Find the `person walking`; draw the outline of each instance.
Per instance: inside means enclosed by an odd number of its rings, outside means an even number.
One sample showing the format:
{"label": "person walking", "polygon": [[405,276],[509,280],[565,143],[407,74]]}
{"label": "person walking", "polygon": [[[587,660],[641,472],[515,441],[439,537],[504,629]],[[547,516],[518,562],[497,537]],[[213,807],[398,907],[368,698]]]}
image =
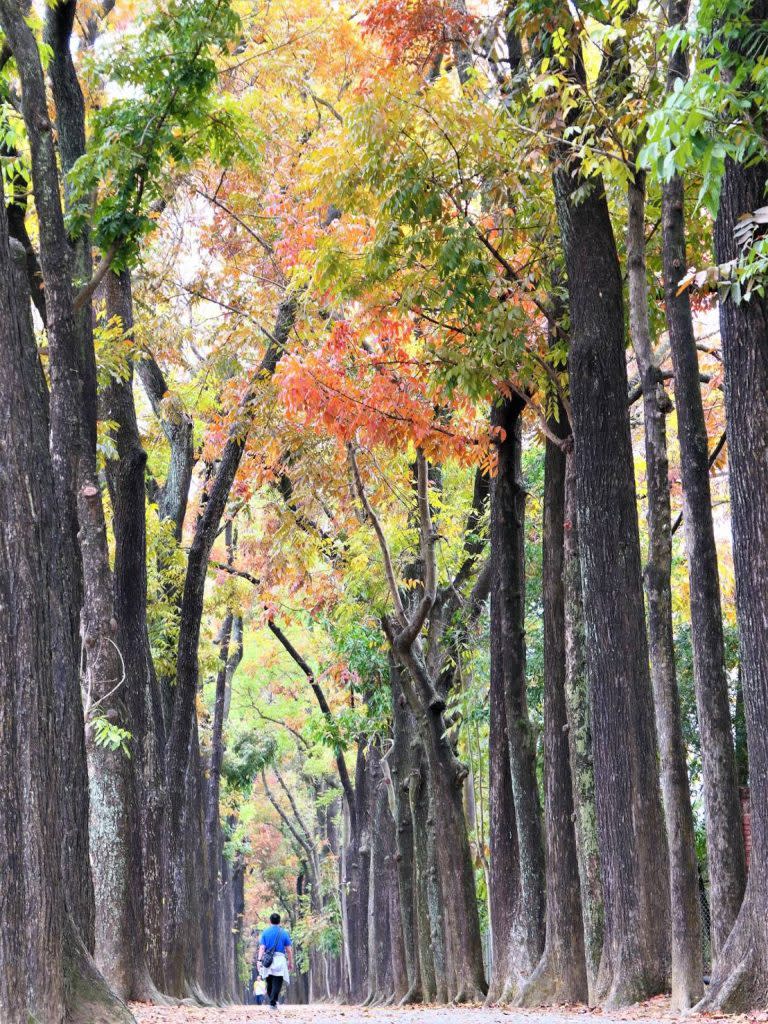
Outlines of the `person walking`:
{"label": "person walking", "polygon": [[260,935],[257,964],[261,976],[266,982],[267,1002],[272,1008],[276,1008],[283,983],[289,985],[290,973],[293,969],[293,949],[290,935],[280,924],[281,918],[278,913],[271,913],[269,926]]}
{"label": "person walking", "polygon": [[263,1005],[267,992],[267,988],[265,980],[259,975],[256,979],[253,986],[253,992],[255,1003],[259,1006]]}

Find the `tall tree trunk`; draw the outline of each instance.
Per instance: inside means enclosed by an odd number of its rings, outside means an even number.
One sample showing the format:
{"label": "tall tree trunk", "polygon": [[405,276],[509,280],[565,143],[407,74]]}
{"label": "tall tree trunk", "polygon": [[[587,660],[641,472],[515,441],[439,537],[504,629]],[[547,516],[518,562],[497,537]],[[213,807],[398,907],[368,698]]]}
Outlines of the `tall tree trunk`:
{"label": "tall tree trunk", "polygon": [[[389,954],[390,988],[387,1001],[399,1003],[408,994],[410,987],[406,962],[406,953],[400,899],[400,882],[398,868],[400,841],[397,834],[399,819],[399,810],[392,765],[388,759],[395,754],[395,744],[392,740],[388,751],[382,756],[380,763],[384,788],[389,812],[384,821],[386,841],[385,863],[389,905],[389,935],[388,944]],[[412,901],[412,893],[408,893],[408,901]]]}
{"label": "tall tree trunk", "polygon": [[492,950],[492,967],[487,1001],[491,1003],[519,990],[522,978],[515,926],[520,893],[517,829],[509,763],[509,745],[506,722],[503,653],[501,638],[500,605],[498,590],[492,586],[490,606],[489,779],[489,815],[490,885],[489,902]]}
{"label": "tall tree trunk", "polygon": [[661,784],[670,862],[671,950],[671,999],[674,1010],[691,1008],[703,992],[703,968],[695,836],[676,675],[672,613],[672,545],[666,417],[671,408],[652,349],[645,249],[645,173],[637,172],[628,187],[627,261],[628,265],[630,333],[638,365],[643,395],[647,490],[648,554],[644,575],[648,609],[649,653],[661,766]]}
{"label": "tall tree trunk", "polygon": [[3,891],[0,919],[0,1013],[7,1024],[25,1024],[32,1016],[57,1024],[65,1019],[62,949],[64,910],[57,851],[57,759],[66,755],[56,744],[53,717],[54,695],[51,656],[52,634],[48,594],[53,570],[54,526],[53,476],[47,442],[47,417],[27,295],[27,285],[20,252],[18,267],[12,261],[3,191],[0,184],[0,357],[4,366],[0,381],[0,436],[4,439],[0,466],[0,732],[0,863]]}
{"label": "tall tree trunk", "polygon": [[[89,421],[91,410],[86,384],[90,370],[80,369],[84,382],[83,442],[78,467],[79,486],[78,501],[79,540],[83,570],[83,601],[82,624],[86,692],[88,759],[91,798],[90,817],[90,845],[96,907],[96,960],[107,981],[122,998],[147,998],[155,993],[146,965],[142,899],[143,889],[140,818],[133,764],[123,747],[99,742],[97,727],[99,720],[129,731],[133,726],[128,709],[131,695],[126,700],[126,681],[136,687],[136,679],[128,680],[126,662],[118,643],[118,624],[115,614],[114,581],[110,566],[105,520],[96,464],[95,413],[93,409],[93,429]],[[85,368],[93,349],[92,325],[81,332],[81,362]],[[143,693],[133,701],[137,716],[136,728],[143,733],[146,721]]]}
{"label": "tall tree trunk", "polygon": [[[720,303],[720,322],[725,372],[725,394],[729,444],[729,466],[737,614],[740,634],[740,663],[746,715],[750,778],[752,845],[747,891],[739,916],[714,968],[710,986],[701,1008],[718,1012],[737,1012],[765,1006],[768,999],[768,730],[768,626],[765,613],[765,598],[768,591],[768,388],[768,300],[754,293],[749,301],[736,302],[730,296]],[[715,248],[718,264],[739,256],[733,233],[739,217],[763,205],[768,166],[765,162],[747,167],[727,161],[715,231]],[[768,3],[753,3],[750,15],[763,19],[768,17]]]}
{"label": "tall tree trunk", "polygon": [[[72,1021],[105,1019],[103,1013],[119,1017],[123,1011],[89,959],[89,942],[92,946],[92,894],[85,842],[89,826],[81,818],[85,788],[73,797],[70,786],[82,784],[82,711],[77,683],[77,659],[69,660],[79,647],[64,619],[69,615],[71,628],[79,599],[80,565],[73,533],[81,513],[99,528],[89,538],[102,545],[100,561],[108,567],[105,542],[100,539],[104,514],[90,505],[89,484],[95,477],[95,403],[89,403],[87,390],[80,387],[93,365],[92,337],[86,329],[82,334],[75,312],[71,274],[71,260],[60,197],[58,171],[48,114],[44,79],[37,44],[20,8],[10,0],[1,0],[0,22],[16,60],[22,84],[22,108],[32,156],[32,177],[40,230],[40,259],[45,285],[51,380],[51,419],[50,442],[57,510],[65,527],[57,538],[57,553],[63,574],[55,578],[54,673],[62,671],[63,714],[57,739],[69,741],[65,762],[70,770],[62,782],[66,843],[62,857],[63,890],[77,919],[67,936],[65,972],[68,1013]],[[105,585],[103,576],[91,581],[94,604],[88,611],[88,627],[111,629],[112,615],[108,622],[101,616],[101,602],[112,598],[104,592],[94,596]],[[82,509],[73,511],[75,494],[79,493]],[[84,944],[77,935],[76,927],[83,928]],[[78,493],[78,480],[85,481]]]}
{"label": "tall tree trunk", "polygon": [[68,754],[62,763],[62,873],[68,907],[90,953],[94,947],[94,902],[88,855],[88,788],[83,716],[79,682],[80,616],[82,597],[76,496],[81,442],[81,393],[78,339],[73,315],[69,249],[60,201],[58,172],[48,116],[46,91],[36,41],[17,4],[8,0],[0,6],[0,21],[17,62],[22,86],[22,107],[31,150],[33,184],[40,225],[40,258],[46,293],[47,326],[50,355],[50,440],[57,514],[56,572],[53,609],[53,667],[59,741]]}
{"label": "tall tree trunk", "polygon": [[[423,747],[430,809],[429,828],[432,834],[442,903],[443,929],[448,997],[454,1002],[475,1001],[486,992],[474,874],[463,806],[463,786],[466,770],[456,756],[447,732],[441,705],[426,704],[423,695],[428,686],[434,692],[423,658],[412,650],[401,649],[397,652],[407,670],[402,675],[407,696],[416,719]],[[419,680],[417,689],[413,679]]]}
{"label": "tall tree trunk", "polygon": [[359,1003],[363,1000],[367,991],[368,949],[367,919],[370,877],[370,767],[365,743],[360,739],[358,743],[354,793],[357,827],[354,831],[350,828],[349,844],[346,856],[348,876],[346,881],[351,974],[350,983],[352,1000]]}
{"label": "tall tree trunk", "polygon": [[87,731],[91,797],[90,837],[96,908],[96,962],[105,977],[120,997],[146,999],[154,992],[146,969],[143,918],[141,910],[142,879],[140,835],[132,767],[128,749],[99,741],[98,728],[99,719],[124,730],[130,723],[125,698],[125,662],[116,641],[117,629],[113,601],[113,581],[109,566],[101,495],[95,482],[85,482],[81,488],[79,504],[80,534],[84,579],[83,641],[85,654],[86,686],[89,722]]}
{"label": "tall tree trunk", "polygon": [[[29,1016],[26,992],[28,971],[25,905],[26,891],[24,873],[20,866],[23,862],[22,805],[22,757],[18,718],[20,699],[19,665],[25,663],[26,653],[19,654],[11,640],[20,633],[19,627],[11,624],[11,569],[4,556],[9,547],[5,532],[19,529],[18,515],[12,515],[0,496],[2,515],[2,545],[0,551],[0,671],[4,683],[0,690],[0,871],[4,880],[3,914],[0,923],[0,1016],[10,1024],[26,1024]],[[55,960],[52,984],[54,991],[53,1005],[45,1008],[54,1023],[63,1020],[63,979],[60,961]],[[19,483],[7,466],[1,466],[0,474],[3,496],[19,493]],[[13,308],[4,304],[0,327],[0,344],[4,361],[9,357],[7,313]],[[4,388],[0,388],[4,410],[13,415],[13,405],[7,401]],[[1,420],[4,438],[9,438],[8,423]],[[8,243],[0,240],[0,260]],[[50,667],[45,658],[44,671],[49,673]],[[13,382],[9,373],[5,377],[9,386]],[[0,266],[5,276],[8,267]]]}
{"label": "tall tree trunk", "polygon": [[185,854],[186,917],[183,921],[183,932],[184,966],[186,982],[186,995],[204,1002],[210,998],[205,990],[206,978],[206,967],[210,957],[212,920],[206,883],[208,850],[205,841],[205,801],[203,768],[199,737],[199,727],[196,716],[192,725],[186,795],[189,812]]}
{"label": "tall tree trunk", "polygon": [[221,860],[221,894],[220,898],[222,907],[219,916],[219,954],[218,965],[220,1001],[227,1002],[239,1001],[234,986],[234,969],[232,936],[234,928],[234,906],[233,865],[227,857],[222,855]]}
{"label": "tall tree trunk", "polygon": [[391,770],[395,810],[395,827],[400,916],[407,976],[407,988],[403,996],[403,1003],[419,1003],[423,998],[419,954],[419,919],[418,909],[418,882],[414,852],[414,826],[408,791],[413,765],[414,743],[416,739],[416,725],[399,681],[399,668],[390,654],[390,681],[393,715],[393,748],[391,756]]}
{"label": "tall tree trunk", "polygon": [[[522,436],[521,426],[522,400],[515,397],[494,406],[491,424],[500,431],[498,439],[498,470],[492,486],[491,503],[491,556],[495,569],[494,592],[498,597],[501,646],[501,666],[504,677],[505,713],[509,747],[509,761],[515,812],[520,886],[515,931],[519,938],[520,970],[526,976],[533,971],[544,949],[545,905],[545,873],[541,810],[536,775],[535,743],[527,706],[525,666],[525,548],[524,525],[526,496],[521,479]],[[518,994],[508,989],[504,995],[508,1000]]]}
{"label": "tall tree trunk", "polygon": [[567,264],[572,338],[569,366],[577,475],[577,498],[586,641],[586,658],[590,689],[599,845],[605,906],[605,940],[598,993],[610,1007],[634,1002],[666,989],[669,971],[669,910],[668,863],[656,763],[657,749],[645,627],[634,475],[628,411],[621,276],[605,191],[599,179],[589,179],[587,196],[573,194],[586,183],[572,167],[555,169],[558,220]]}
{"label": "tall tree trunk", "polygon": [[354,783],[354,798],[357,815],[357,835],[351,868],[350,904],[354,907],[354,927],[350,927],[353,954],[352,961],[354,988],[358,1000],[364,998],[368,988],[368,967],[369,963],[368,940],[368,900],[371,881],[371,814],[373,782],[368,756],[368,745],[358,741]]}
{"label": "tall tree trunk", "polygon": [[[59,564],[52,554],[59,542],[50,517],[55,508],[53,472],[47,442],[46,391],[29,315],[23,253],[16,274],[9,265],[3,201],[0,197],[0,280],[9,293],[0,297],[0,346],[5,349],[3,385],[8,384],[9,396],[3,394],[2,411],[10,417],[2,435],[9,439],[14,431],[21,431],[0,463],[0,473],[12,474],[20,466],[24,475],[17,480],[3,479],[2,550],[13,570],[13,594],[0,602],[0,616],[5,609],[13,618],[0,632],[4,679],[13,681],[15,660],[6,665],[9,654],[23,654],[23,682],[2,687],[2,698],[13,697],[27,714],[14,722],[7,713],[7,705],[0,699],[4,757],[16,754],[20,760],[6,782],[0,858],[14,852],[14,863],[3,874],[6,913],[0,924],[0,1003],[11,1021],[32,1016],[53,1024],[66,1018],[68,1024],[129,1024],[134,1018],[104,985],[65,905],[65,889],[60,862],[59,790],[69,752],[61,741],[51,709],[54,705],[51,665],[56,666],[56,635],[46,618],[56,600]],[[26,806],[19,833],[14,820],[14,801],[20,797]],[[24,897],[23,921],[13,917],[14,897]],[[9,941],[22,922],[26,936],[10,951]],[[13,529],[19,510],[24,511],[24,529]],[[5,564],[0,565],[0,587],[6,587]],[[10,996],[9,982],[19,982],[19,988]],[[42,574],[35,580],[30,571],[36,567]],[[22,589],[31,583],[35,588],[28,594]],[[29,523],[37,524],[30,534]]]}
{"label": "tall tree trunk", "polygon": [[[232,981],[236,1002],[240,1002],[242,986],[239,973],[240,961],[243,954],[243,926],[245,911],[245,894],[244,890],[245,874],[245,864],[242,854],[238,853],[234,861],[232,873],[233,897],[233,927],[231,936],[233,972]],[[299,975],[297,970],[297,980]]]}
{"label": "tall tree trunk", "polygon": [[[524,1005],[574,1003],[587,1001],[588,992],[580,886],[576,842],[565,694],[566,672],[564,588],[564,523],[566,454],[558,445],[547,439],[545,451],[543,553],[542,583],[544,614],[544,770],[546,825],[546,938],[543,956],[521,991],[519,1002]],[[550,425],[563,436],[568,426],[562,422]]]}
{"label": "tall tree trunk", "polygon": [[[140,846],[131,853],[141,861],[132,871],[141,887],[140,911],[147,965],[154,982],[163,987],[161,940],[164,829],[164,727],[157,676],[154,667],[147,628],[146,507],[145,473],[146,457],[139,434],[133,395],[133,367],[125,380],[112,381],[101,396],[104,418],[117,424],[115,439],[117,459],[108,462],[106,472],[112,508],[115,544],[114,587],[117,643],[123,658],[125,677],[125,702],[128,714],[133,782],[131,797],[134,802],[132,820],[141,823],[135,837]],[[118,317],[124,332],[130,336],[133,330],[131,283],[128,270],[119,274],[107,273],[105,287],[107,320]]]}
{"label": "tall tree trunk", "polygon": [[[207,872],[208,904],[211,911],[211,945],[206,965],[206,989],[213,998],[221,998],[219,965],[223,950],[220,946],[217,922],[219,911],[220,891],[224,881],[220,879],[222,852],[219,806],[220,780],[224,749],[223,739],[224,703],[233,619],[233,613],[227,612],[219,634],[219,664],[216,680],[214,714],[211,741],[211,751],[205,812],[205,835],[207,855]],[[231,523],[227,523],[227,529],[231,548]]]}
{"label": "tall tree trunk", "polygon": [[[208,899],[211,912],[211,944],[206,965],[206,989],[214,999],[226,997],[228,956],[230,943],[222,943],[221,914],[227,910],[231,896],[224,896],[228,887],[223,874],[219,878],[219,872],[226,863],[223,853],[219,800],[224,747],[225,700],[227,691],[231,689],[232,679],[242,655],[242,643],[232,645],[236,615],[232,612],[227,612],[219,636],[219,663],[216,681],[214,711],[211,739],[211,751],[205,807],[205,842],[207,861],[207,877]],[[225,531],[229,563],[233,561],[236,539],[233,534],[232,522],[228,520]]]}
{"label": "tall tree trunk", "polygon": [[[66,561],[61,578],[61,610],[57,631],[62,634],[59,647],[63,653],[72,641],[79,655],[81,626],[80,613],[85,599],[80,552],[77,545],[77,493],[96,455],[96,368],[91,306],[85,302],[79,311],[70,306],[71,319],[59,345],[51,346],[51,440],[57,501],[62,510],[60,560]],[[74,917],[90,953],[95,949],[95,895],[89,872],[88,831],[91,814],[87,781],[89,770],[84,742],[85,730],[78,693],[65,668],[58,670],[62,728],[74,751],[65,786],[66,816],[76,857],[63,850],[64,876]],[[51,60],[47,68],[56,111],[57,147],[62,169],[65,209],[70,210],[70,192],[66,176],[86,149],[84,100],[73,61],[71,41],[77,4],[75,0],[67,0],[45,11],[44,39],[50,48]],[[93,271],[90,232],[85,228],[75,240],[60,236],[57,212],[50,232],[56,234],[56,252],[62,263],[57,268],[63,290],[74,281],[88,282]],[[41,222],[41,261],[44,265],[44,223],[53,215],[53,206],[39,211]],[[51,288],[50,275],[43,272],[46,296]],[[87,863],[84,869],[80,862],[84,854]],[[46,310],[50,318],[50,305],[46,299]]]}
{"label": "tall tree trunk", "polygon": [[369,955],[368,978],[368,992],[364,1005],[373,1005],[383,1002],[390,993],[391,975],[391,958],[389,940],[389,914],[390,910],[387,861],[388,851],[387,830],[389,825],[386,788],[384,784],[380,767],[380,750],[371,745],[369,756],[372,760],[371,769],[372,798],[371,837],[371,873],[368,909],[368,949]]}
{"label": "tall tree trunk", "polygon": [[392,1001],[396,1004],[400,1004],[407,994],[410,988],[406,960],[406,953],[402,928],[402,918],[400,906],[400,896],[398,882],[397,859],[397,849],[395,841],[394,828],[390,827],[389,833],[390,839],[390,853],[388,864],[390,909],[389,914],[390,933],[389,944],[392,973]]}
{"label": "tall tree trunk", "polygon": [[597,1002],[597,982],[604,937],[604,909],[598,845],[593,750],[585,653],[585,642],[577,516],[575,458],[570,451],[566,459],[563,571],[564,594],[565,692],[570,766],[573,791],[574,819],[579,874],[589,1003]]}
{"label": "tall tree trunk", "polygon": [[443,912],[435,850],[433,822],[426,776],[425,756],[420,737],[413,740],[413,765],[408,781],[408,796],[413,827],[415,877],[416,881],[415,908],[417,927],[419,965],[424,1001],[442,1003],[448,1001],[445,957]]}
{"label": "tall tree trunk", "polygon": [[[711,906],[711,939],[713,959],[717,959],[735,921],[745,891],[746,873],[725,664],[718,564],[712,516],[708,440],[700,387],[698,358],[688,291],[678,294],[678,285],[687,268],[683,180],[677,175],[662,187],[663,267],[667,323],[674,371],[681,472],[684,500],[684,526],[689,577],[693,671],[701,749]],[[670,59],[667,88],[671,92],[677,79],[686,80],[688,72],[685,48],[678,45]],[[668,0],[669,25],[686,26],[689,0]]]}

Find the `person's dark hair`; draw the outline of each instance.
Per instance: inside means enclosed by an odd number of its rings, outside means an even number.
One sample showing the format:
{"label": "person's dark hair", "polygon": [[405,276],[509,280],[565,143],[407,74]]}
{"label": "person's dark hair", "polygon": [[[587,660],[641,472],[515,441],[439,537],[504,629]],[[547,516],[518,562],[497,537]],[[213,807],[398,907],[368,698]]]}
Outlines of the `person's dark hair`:
{"label": "person's dark hair", "polygon": [[275,925],[280,924],[281,918],[279,913],[274,912],[270,916],[270,923]]}

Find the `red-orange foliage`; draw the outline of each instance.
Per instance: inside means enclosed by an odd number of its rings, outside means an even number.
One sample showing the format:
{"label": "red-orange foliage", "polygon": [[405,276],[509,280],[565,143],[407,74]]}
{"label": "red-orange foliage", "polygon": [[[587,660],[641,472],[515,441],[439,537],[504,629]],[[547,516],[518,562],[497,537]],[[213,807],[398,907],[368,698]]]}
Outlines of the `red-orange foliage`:
{"label": "red-orange foliage", "polygon": [[283,402],[288,414],[308,429],[332,435],[343,443],[356,439],[367,448],[379,444],[397,452],[410,442],[422,448],[429,458],[437,460],[451,455],[465,462],[478,460],[478,426],[470,403],[443,395],[429,380],[428,367],[418,354],[413,322],[384,315],[378,319],[357,324],[346,320],[337,323],[314,351],[284,358],[277,376]]}
{"label": "red-orange foliage", "polygon": [[366,30],[378,37],[392,61],[407,60],[415,64],[422,64],[432,55],[446,48],[452,40],[466,36],[470,31],[474,21],[470,15],[458,10],[450,0],[374,0],[365,16],[364,23]]}

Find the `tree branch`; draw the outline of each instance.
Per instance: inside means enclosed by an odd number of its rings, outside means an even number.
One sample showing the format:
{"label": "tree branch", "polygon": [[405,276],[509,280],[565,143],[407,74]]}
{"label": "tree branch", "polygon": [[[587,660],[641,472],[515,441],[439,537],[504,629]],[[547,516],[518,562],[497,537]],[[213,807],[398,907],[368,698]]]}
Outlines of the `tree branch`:
{"label": "tree branch", "polygon": [[78,313],[90,299],[97,289],[103,280],[111,266],[119,248],[114,243],[105,254],[95,271],[91,279],[86,285],[82,287],[73,300],[73,311]]}
{"label": "tree branch", "polygon": [[[322,689],[318,683],[312,670],[305,660],[282,631],[273,621],[269,620],[268,627],[287,652],[300,668],[307,678],[314,693],[321,711],[325,718],[331,725],[335,724],[333,714]],[[343,751],[337,746],[334,752],[340,781],[347,801],[350,819],[350,827],[353,835],[357,835],[357,818],[354,792]]]}
{"label": "tree branch", "polygon": [[314,860],[315,852],[313,847],[307,844],[306,840],[300,835],[291,821],[282,808],[275,799],[272,794],[267,783],[264,769],[262,769],[261,776],[266,796],[286,826],[296,842],[307,855],[314,869]]}
{"label": "tree branch", "polygon": [[420,548],[424,569],[423,594],[412,616],[406,623],[398,638],[398,644],[409,647],[413,644],[435,602],[437,586],[437,576],[435,558],[435,550],[436,537],[433,530],[429,500],[428,477],[428,465],[422,449],[417,449],[417,498],[419,517]]}
{"label": "tree branch", "polygon": [[224,572],[228,574],[245,580],[255,587],[260,587],[260,580],[247,571],[235,567],[210,558],[208,562],[210,567]]}
{"label": "tree branch", "polygon": [[467,556],[454,577],[449,589],[455,594],[460,594],[462,587],[469,577],[480,555],[486,546],[486,539],[473,539],[472,535],[478,527],[489,497],[490,485],[490,477],[478,467],[475,477],[472,507],[468,516],[464,534],[465,538],[464,545]]}
{"label": "tree branch", "polygon": [[194,459],[193,442],[193,422],[182,404],[171,395],[163,372],[152,354],[145,350],[141,358],[136,360],[136,369],[150,403],[170,446],[170,460],[166,480],[159,489],[157,502],[161,518],[173,522],[175,539],[180,542],[188,500]]}
{"label": "tree branch", "polygon": [[298,809],[293,796],[282,777],[277,767],[273,765],[272,770],[276,777],[281,788],[286,795],[294,815],[309,843],[314,847],[314,842],[311,831],[307,827]]}
{"label": "tree branch", "polygon": [[387,581],[400,625],[405,628],[407,624],[407,618],[397,584],[390,551],[381,523],[370,503],[365,491],[357,462],[353,445],[350,442],[347,446],[350,465],[352,469],[353,480],[361,503],[366,515],[370,520],[376,534],[382,554]]}
{"label": "tree branch", "polygon": [[302,736],[300,732],[281,720],[272,717],[263,713],[259,708],[254,705],[252,709],[261,720],[274,724],[289,731],[303,746],[305,749],[310,750],[310,745],[306,739]]}

